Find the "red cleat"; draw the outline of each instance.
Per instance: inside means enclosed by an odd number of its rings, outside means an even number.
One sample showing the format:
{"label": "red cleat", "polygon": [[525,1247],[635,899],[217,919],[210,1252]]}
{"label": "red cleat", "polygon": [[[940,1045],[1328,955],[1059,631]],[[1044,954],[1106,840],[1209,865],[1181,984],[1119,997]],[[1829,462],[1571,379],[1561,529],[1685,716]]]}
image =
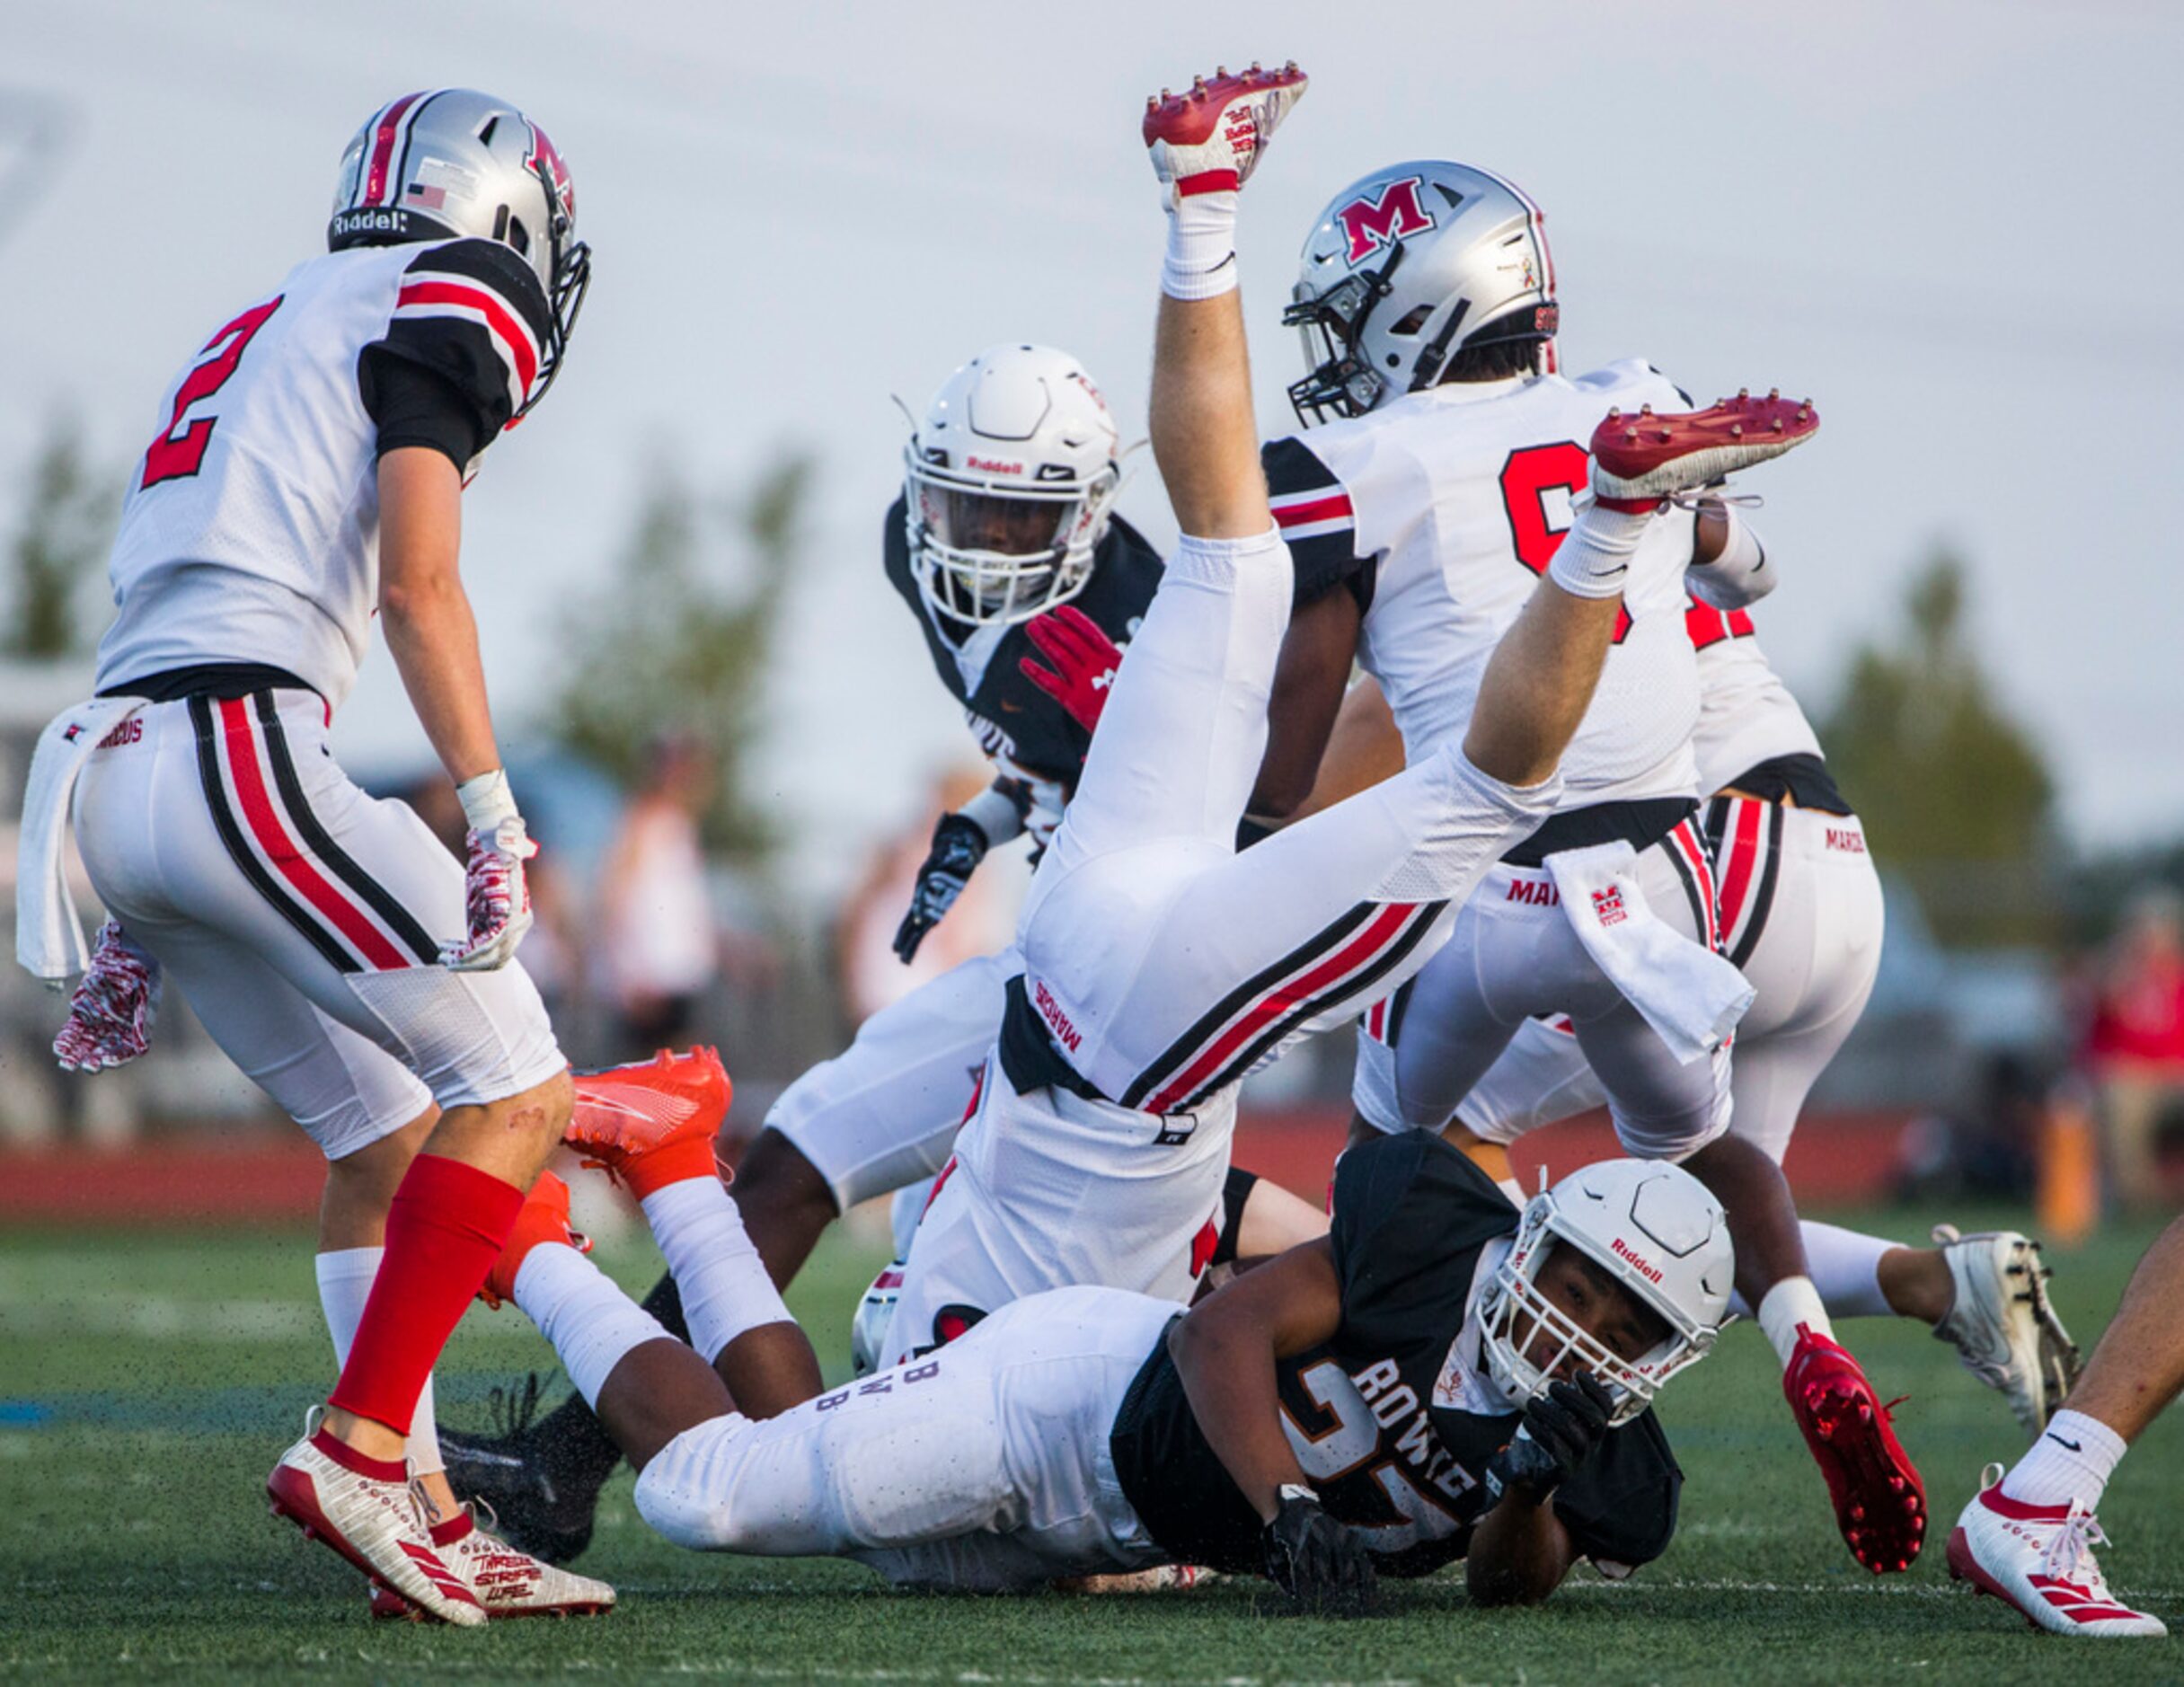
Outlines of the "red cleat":
{"label": "red cleat", "polygon": [[1881,1404],[1854,1357],[1836,1342],[1799,1325],[1799,1340],[1784,1377],[1784,1391],[1811,1452],[1827,1482],[1839,1528],[1855,1559],[1876,1575],[1908,1569],[1923,1547],[1927,1517],[1923,1480],[1891,1429],[1888,1409]]}
{"label": "red cleat", "polygon": [[552,1171],[542,1172],[528,1195],[508,1241],[477,1294],[491,1311],[514,1299],[514,1286],[523,1263],[532,1249],[542,1243],[558,1243],[588,1255],[593,1246],[591,1239],[571,1230],[570,1221],[570,1192],[567,1184]]}
{"label": "red cleat", "polygon": [[1236,190],[1250,175],[1276,128],[1305,91],[1308,80],[1292,61],[1278,71],[1266,71],[1256,64],[1237,75],[1218,68],[1212,78],[1195,77],[1192,87],[1181,95],[1163,93],[1148,98],[1141,130],[1171,208],[1180,199],[1203,193]]}
{"label": "red cleat", "polygon": [[1603,498],[1651,499],[1706,486],[1724,475],[1785,453],[1817,434],[1820,420],[1809,401],[1786,401],[1772,391],[1764,400],[1743,392],[1704,411],[1656,414],[1649,405],[1633,415],[1612,410],[1596,429],[1591,442],[1593,490]]}
{"label": "red cleat", "polygon": [[585,1165],[603,1170],[641,1198],[667,1184],[694,1177],[720,1174],[714,1142],[729,1104],[733,1089],[714,1047],[698,1047],[680,1055],[663,1051],[652,1060],[575,1075],[576,1102],[563,1141],[582,1153]]}

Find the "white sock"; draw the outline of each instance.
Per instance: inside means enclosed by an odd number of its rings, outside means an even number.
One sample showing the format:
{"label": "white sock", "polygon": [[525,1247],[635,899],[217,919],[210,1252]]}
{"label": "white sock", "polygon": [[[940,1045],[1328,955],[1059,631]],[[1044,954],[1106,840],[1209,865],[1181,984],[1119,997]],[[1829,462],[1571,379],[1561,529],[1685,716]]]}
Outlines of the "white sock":
{"label": "white sock", "polygon": [[1528,1198],[1518,1180],[1513,1177],[1497,1179],[1497,1187],[1520,1211],[1526,1206]]}
{"label": "white sock", "polygon": [[1234,228],[1239,193],[1234,190],[1200,193],[1183,198],[1171,216],[1162,276],[1162,288],[1169,296],[1186,301],[1208,299],[1235,289],[1238,284],[1234,249]]}
{"label": "white sock", "polygon": [[1758,1321],[1786,1370],[1799,1339],[1799,1325],[1805,1326],[1817,1335],[1832,1337],[1832,1324],[1809,1276],[1799,1276],[1780,1280],[1765,1294],[1756,1313]]}
{"label": "white sock", "polygon": [[2097,1508],[2109,1479],[2128,1444],[2109,1426],[2091,1416],[2067,1408],[2057,1412],[2038,1441],[2006,1475],[2002,1487],[2004,1497],[2030,1505],[2064,1506],[2076,1500],[2090,1509]]}
{"label": "white sock", "polygon": [[[367,1247],[318,1253],[314,1263],[321,1305],[332,1339],[338,1368],[345,1365],[384,1254],[383,1247]],[[433,1381],[429,1374],[413,1412],[406,1453],[415,1476],[429,1475],[444,1471],[444,1460],[438,1439]]]}
{"label": "white sock", "polygon": [[576,1250],[560,1243],[543,1242],[530,1249],[513,1285],[516,1302],[553,1347],[571,1381],[588,1404],[597,1407],[598,1393],[617,1365],[632,1349],[652,1340],[671,1339],[664,1329]]}
{"label": "white sock", "polygon": [[1582,502],[1573,524],[1557,549],[1548,569],[1548,577],[1570,595],[1591,599],[1609,598],[1621,594],[1627,581],[1629,564],[1655,517],[1652,509],[1632,512],[1609,508],[1594,500]]}
{"label": "white sock", "polygon": [[693,1347],[710,1363],[737,1337],[763,1325],[792,1320],[749,1238],[732,1197],[716,1177],[685,1179],[656,1190],[641,1203],[680,1294]]}
{"label": "white sock", "polygon": [[1878,1273],[1882,1256],[1903,1243],[1808,1220],[1800,1225],[1811,1280],[1830,1317],[1880,1317],[1895,1315],[1881,1289]]}

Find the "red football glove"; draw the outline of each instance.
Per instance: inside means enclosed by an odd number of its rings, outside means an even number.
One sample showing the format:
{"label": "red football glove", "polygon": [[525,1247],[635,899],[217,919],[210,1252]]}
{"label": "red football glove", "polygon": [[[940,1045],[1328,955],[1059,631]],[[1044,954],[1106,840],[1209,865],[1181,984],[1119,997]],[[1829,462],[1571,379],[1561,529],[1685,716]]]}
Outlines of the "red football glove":
{"label": "red football glove", "polygon": [[1095,730],[1123,657],[1123,650],[1087,615],[1073,605],[1065,605],[1036,618],[1026,625],[1026,634],[1053,666],[1051,670],[1027,656],[1020,659],[1020,670],[1039,688],[1051,695],[1087,734]]}

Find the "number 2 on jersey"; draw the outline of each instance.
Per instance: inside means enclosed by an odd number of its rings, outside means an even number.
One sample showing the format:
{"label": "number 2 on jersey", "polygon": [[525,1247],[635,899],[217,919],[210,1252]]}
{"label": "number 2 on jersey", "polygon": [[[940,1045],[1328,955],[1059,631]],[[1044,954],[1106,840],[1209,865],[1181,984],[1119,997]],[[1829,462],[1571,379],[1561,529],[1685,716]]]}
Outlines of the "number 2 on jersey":
{"label": "number 2 on jersey", "polygon": [[252,339],[284,302],[281,296],[244,312],[217,331],[199,354],[204,359],[194,366],[178,387],[168,427],[146,451],[140,488],[146,490],[170,480],[197,475],[218,418],[207,415],[183,425],[188,409],[216,393],[233,375]]}
{"label": "number 2 on jersey", "polygon": [[[1581,446],[1568,441],[1515,449],[1505,463],[1499,480],[1516,559],[1535,575],[1543,576],[1568,528],[1551,526],[1545,500],[1547,493],[1554,490],[1573,496],[1588,483],[1588,455]],[[1619,609],[1613,638],[1614,644],[1623,643],[1631,624],[1627,610]]]}

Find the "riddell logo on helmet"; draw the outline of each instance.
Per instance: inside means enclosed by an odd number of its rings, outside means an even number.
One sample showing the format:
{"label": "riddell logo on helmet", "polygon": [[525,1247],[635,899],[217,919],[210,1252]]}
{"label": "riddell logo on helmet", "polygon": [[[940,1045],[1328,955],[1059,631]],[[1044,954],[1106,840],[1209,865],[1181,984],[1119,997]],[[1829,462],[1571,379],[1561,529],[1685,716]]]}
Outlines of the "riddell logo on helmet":
{"label": "riddell logo on helmet", "polygon": [[1340,208],[1335,215],[1347,238],[1346,263],[1353,269],[1378,251],[1409,236],[1430,231],[1437,225],[1435,218],[1419,201],[1422,178],[1414,176],[1391,182],[1376,199],[1362,197]]}
{"label": "riddell logo on helmet", "polygon": [[1025,466],[1022,463],[985,459],[973,455],[967,457],[966,467],[970,471],[1013,475],[1022,473]]}
{"label": "riddell logo on helmet", "polygon": [[332,233],[342,236],[365,233],[404,234],[408,227],[406,214],[400,209],[367,208],[340,213],[332,219]]}
{"label": "riddell logo on helmet", "polygon": [[1664,1273],[1637,1254],[1618,1237],[1611,1241],[1612,1252],[1630,1264],[1649,1281],[1659,1285],[1663,1280]]}

